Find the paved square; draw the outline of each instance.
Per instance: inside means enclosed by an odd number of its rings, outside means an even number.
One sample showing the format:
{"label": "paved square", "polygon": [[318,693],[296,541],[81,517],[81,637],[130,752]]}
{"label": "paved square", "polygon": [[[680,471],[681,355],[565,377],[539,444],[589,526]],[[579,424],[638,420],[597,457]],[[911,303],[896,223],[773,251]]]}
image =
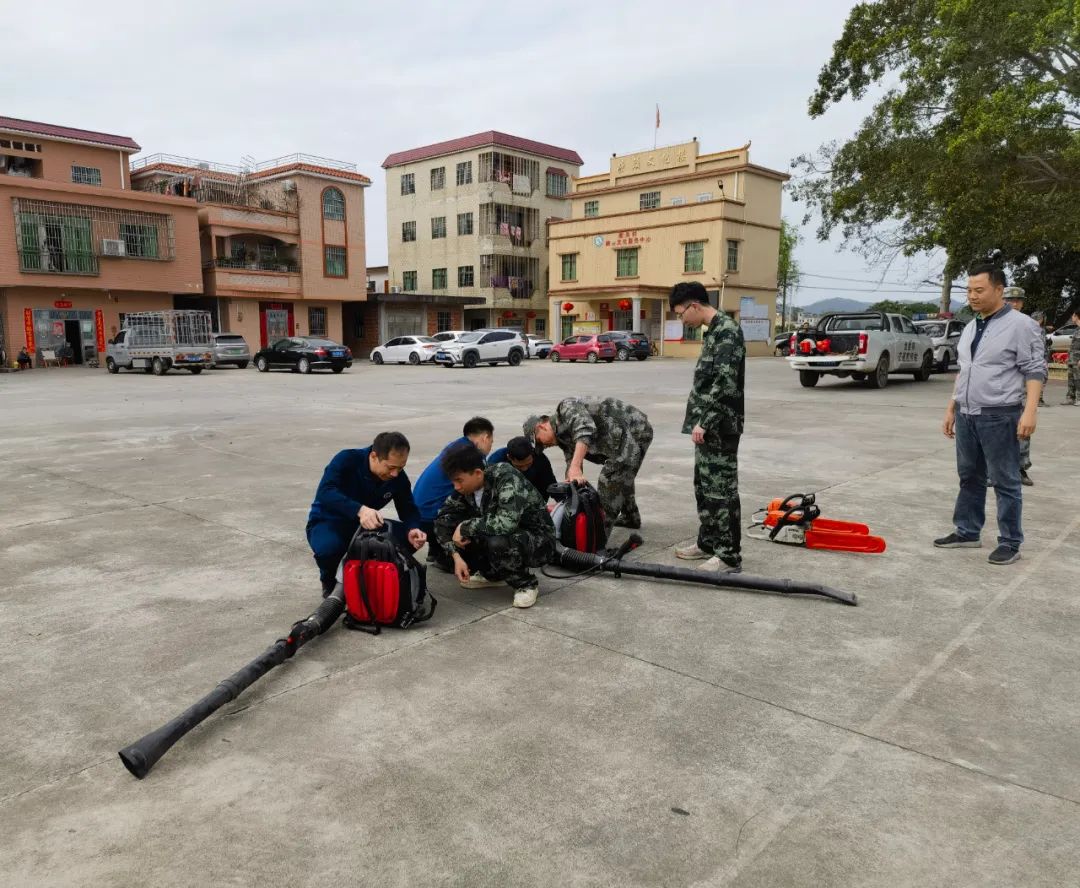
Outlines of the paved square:
{"label": "paved square", "polygon": [[986,564],[988,550],[933,550],[930,540],[948,530],[956,483],[952,447],[938,429],[952,378],[896,379],[881,392],[834,380],[805,391],[781,360],[749,362],[748,425],[740,457],[744,515],[778,495],[815,489],[827,516],[865,521],[890,544],[884,556],[844,555],[745,541],[746,572],[808,578],[858,592],[861,606],[631,579],[544,580],[536,607],[514,611],[508,590],[462,591],[442,573],[430,578],[440,609],[431,624],[376,637],[333,629],[182,740],[141,783],[122,768],[115,751],[168,720],[273,641],[318,602],[318,581],[302,529],[322,467],[340,447],[366,445],[377,431],[397,427],[412,440],[412,478],[474,412],[490,417],[499,443],[519,432],[521,419],[571,393],[612,394],[645,409],[657,432],[638,485],[647,560],[671,562],[670,545],[693,536],[692,450],[679,428],[692,365],[684,361],[462,369],[357,366],[342,377],[222,370],[193,377],[54,370],[0,376],[0,704],[0,869],[7,885],[765,885],[1074,885],[1080,866],[1080,682],[1077,667],[1080,567],[1078,410],[1042,410],[1025,504],[1025,560],[1004,569]]}

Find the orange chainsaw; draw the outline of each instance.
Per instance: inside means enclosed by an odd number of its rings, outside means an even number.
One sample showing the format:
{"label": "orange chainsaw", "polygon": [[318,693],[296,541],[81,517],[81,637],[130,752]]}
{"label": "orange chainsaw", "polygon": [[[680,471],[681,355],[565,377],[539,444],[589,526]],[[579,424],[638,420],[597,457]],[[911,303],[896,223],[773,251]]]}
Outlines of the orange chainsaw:
{"label": "orange chainsaw", "polygon": [[815,494],[793,494],[792,496],[772,500],[767,507],[755,513],[746,534],[753,538],[795,545],[802,545],[808,548],[850,552],[879,553],[885,551],[886,543],[883,538],[870,535],[869,526],[859,523],[820,518],[820,509],[815,503]]}

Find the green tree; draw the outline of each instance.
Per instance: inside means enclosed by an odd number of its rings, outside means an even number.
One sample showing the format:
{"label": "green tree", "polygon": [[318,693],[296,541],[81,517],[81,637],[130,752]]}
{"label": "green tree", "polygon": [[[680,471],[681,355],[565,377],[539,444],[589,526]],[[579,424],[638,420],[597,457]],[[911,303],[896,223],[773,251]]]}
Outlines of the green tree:
{"label": "green tree", "polygon": [[902,302],[891,300],[882,300],[871,305],[868,310],[882,312],[902,314],[910,316],[917,314],[933,314],[939,311],[938,303],[928,302]]}
{"label": "green tree", "polygon": [[836,233],[873,261],[884,261],[942,248],[946,253],[941,306],[947,309],[951,283],[971,261],[996,255],[1023,265],[1046,248],[1061,249],[1080,244],[1080,215],[1075,209],[1080,183],[1080,3],[1072,0],[882,0],[855,5],[810,100],[810,116],[819,117],[844,98],[863,99],[871,89],[890,83],[852,139],[794,159],[800,176],[791,193],[820,214],[819,238]]}
{"label": "green tree", "polygon": [[781,218],[777,280],[777,298],[781,305],[781,329],[787,324],[787,314],[786,310],[789,292],[793,293],[798,288],[801,278],[800,266],[794,255],[795,250],[801,239],[797,229],[785,219]]}

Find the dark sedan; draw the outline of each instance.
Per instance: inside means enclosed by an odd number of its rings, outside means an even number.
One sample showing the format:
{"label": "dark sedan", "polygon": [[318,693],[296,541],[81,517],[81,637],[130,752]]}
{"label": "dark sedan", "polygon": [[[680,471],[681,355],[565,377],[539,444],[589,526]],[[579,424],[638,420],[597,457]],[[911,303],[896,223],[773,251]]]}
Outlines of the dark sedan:
{"label": "dark sedan", "polygon": [[345,369],[352,366],[352,352],[346,347],[329,339],[312,337],[294,337],[276,340],[255,354],[254,361],[256,368],[261,372],[266,372],[272,369],[287,368],[295,372],[306,374],[315,369],[329,369],[336,373],[340,373]]}
{"label": "dark sedan", "polygon": [[646,360],[650,355],[650,344],[647,336],[638,332],[620,331],[609,331],[609,335],[616,346],[617,360],[625,361],[633,357],[640,361]]}

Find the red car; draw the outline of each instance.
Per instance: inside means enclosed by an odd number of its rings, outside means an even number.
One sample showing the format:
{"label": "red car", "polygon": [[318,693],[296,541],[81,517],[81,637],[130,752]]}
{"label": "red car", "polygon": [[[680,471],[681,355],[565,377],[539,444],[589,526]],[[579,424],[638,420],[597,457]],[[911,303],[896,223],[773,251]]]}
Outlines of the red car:
{"label": "red car", "polygon": [[573,362],[580,360],[586,360],[590,363],[595,363],[600,360],[610,363],[615,360],[617,353],[616,346],[610,334],[579,334],[568,338],[551,349],[550,360],[556,363],[564,359]]}

